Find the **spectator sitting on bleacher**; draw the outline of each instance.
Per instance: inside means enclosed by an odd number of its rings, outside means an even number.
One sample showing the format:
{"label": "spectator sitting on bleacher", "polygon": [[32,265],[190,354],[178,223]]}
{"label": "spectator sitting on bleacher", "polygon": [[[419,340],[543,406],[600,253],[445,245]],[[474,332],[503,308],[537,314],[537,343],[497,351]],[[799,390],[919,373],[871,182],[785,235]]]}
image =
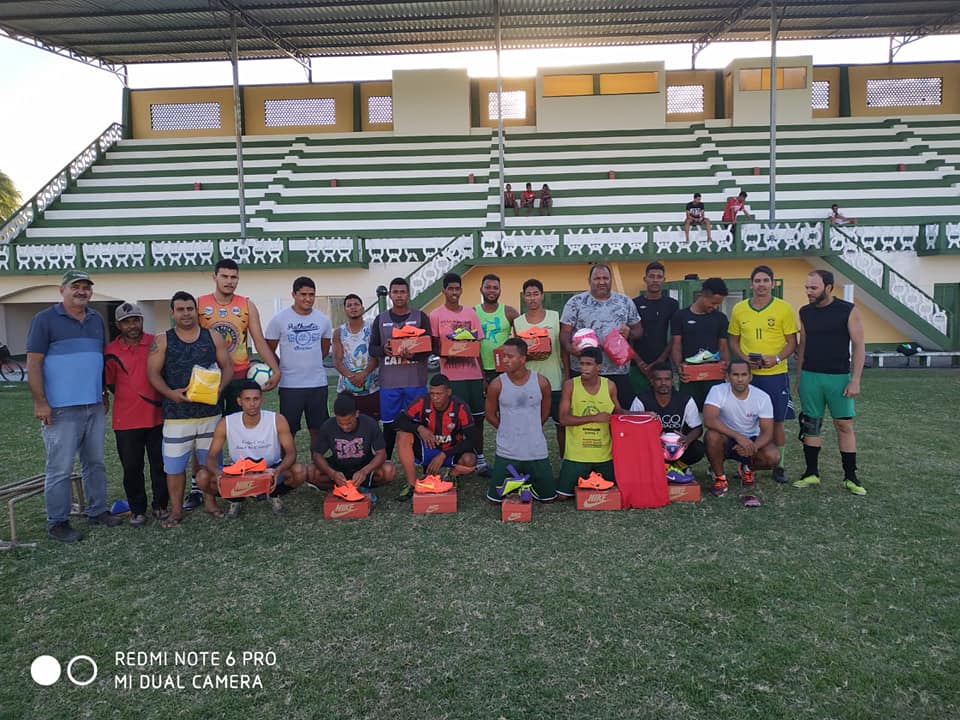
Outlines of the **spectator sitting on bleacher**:
{"label": "spectator sitting on bleacher", "polygon": [[552,215],[552,194],[548,184],[544,183],[540,192],[540,215]]}
{"label": "spectator sitting on bleacher", "polygon": [[728,198],[722,217],[722,221],[726,223],[735,223],[740,215],[750,220],[754,219],[749,207],[746,203],[747,191],[741,191],[737,197],[732,197]]}
{"label": "spectator sitting on bleacher", "polygon": [[526,215],[529,215],[534,207],[535,203],[536,194],[532,189],[532,184],[528,181],[526,184],[526,188],[522,194],[521,199],[521,206],[525,209]]}
{"label": "spectator sitting on bleacher", "polygon": [[519,206],[517,202],[516,196],[512,188],[510,183],[506,183],[503,197],[504,209],[512,208],[515,216],[519,214]]}
{"label": "spectator sitting on bleacher", "polygon": [[689,242],[689,232],[692,225],[698,226],[702,225],[707,230],[707,241],[712,240],[711,233],[711,222],[705,215],[705,210],[704,205],[701,199],[701,193],[694,193],[692,202],[687,203],[684,229],[686,241]]}
{"label": "spectator sitting on bleacher", "polygon": [[838,204],[833,204],[831,207],[831,213],[828,217],[832,225],[842,226],[851,225],[857,225],[857,219],[847,217],[840,213]]}

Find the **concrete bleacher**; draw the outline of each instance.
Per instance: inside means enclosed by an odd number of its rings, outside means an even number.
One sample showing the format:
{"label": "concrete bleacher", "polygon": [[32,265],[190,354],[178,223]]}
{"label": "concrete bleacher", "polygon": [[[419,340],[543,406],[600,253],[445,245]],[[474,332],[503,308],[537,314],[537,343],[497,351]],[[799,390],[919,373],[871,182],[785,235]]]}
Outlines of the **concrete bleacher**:
{"label": "concrete bleacher", "polygon": [[[249,237],[358,236],[366,238],[449,237],[499,226],[500,183],[495,133],[478,130],[471,135],[408,137],[382,133],[328,136],[252,136],[244,139],[244,178]],[[509,129],[505,138],[504,179],[519,194],[528,181],[538,193],[544,181],[551,186],[555,204],[552,216],[506,214],[507,228],[564,225],[578,227],[683,223],[683,209],[695,190],[703,194],[709,217],[718,222],[726,198],[745,188],[758,219],[768,217],[768,131],[762,126],[732,127],[712,122],[682,127],[628,131],[538,132],[524,128]],[[778,127],[777,216],[780,220],[823,219],[834,201],[850,216],[904,221],[960,215],[960,136],[954,116],[935,120],[855,119]],[[30,242],[118,242],[215,240],[239,235],[235,145],[230,139],[122,140],[20,236]],[[131,262],[143,251],[132,247]]]}
{"label": "concrete bleacher", "polygon": [[[428,231],[455,234],[482,224],[490,190],[491,136],[489,132],[470,136],[405,138],[400,136],[245,138],[244,179],[249,237],[268,237],[277,233],[349,233],[370,236]],[[26,231],[27,239],[51,242],[91,238],[114,241],[177,236],[212,240],[239,234],[235,147],[231,141],[200,139],[189,141],[123,141]]]}

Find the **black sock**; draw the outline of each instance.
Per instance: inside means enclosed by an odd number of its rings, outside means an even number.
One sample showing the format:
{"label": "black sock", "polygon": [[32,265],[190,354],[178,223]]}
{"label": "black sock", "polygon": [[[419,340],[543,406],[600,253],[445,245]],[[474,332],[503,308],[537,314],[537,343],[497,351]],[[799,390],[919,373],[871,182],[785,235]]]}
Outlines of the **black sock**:
{"label": "black sock", "polygon": [[394,422],[383,422],[383,432],[385,441],[386,459],[389,461],[392,457],[396,441],[396,437],[397,433]]}
{"label": "black sock", "polygon": [[815,475],[819,476],[818,459],[821,448],[817,446],[804,445],[803,448],[806,465],[804,476]]}
{"label": "black sock", "polygon": [[844,479],[859,484],[856,473],[857,468],[856,461],[856,452],[840,452],[844,474]]}

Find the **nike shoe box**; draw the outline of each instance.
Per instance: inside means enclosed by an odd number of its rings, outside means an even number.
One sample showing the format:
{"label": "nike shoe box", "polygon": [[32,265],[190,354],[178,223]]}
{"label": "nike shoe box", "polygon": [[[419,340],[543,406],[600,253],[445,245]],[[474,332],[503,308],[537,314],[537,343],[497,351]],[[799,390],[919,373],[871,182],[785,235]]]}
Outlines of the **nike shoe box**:
{"label": "nike shoe box", "polygon": [[683,362],[681,368],[686,377],[688,382],[715,380],[721,381],[725,379],[725,364],[721,362],[711,362],[699,364],[694,364]]}
{"label": "nike shoe box", "polygon": [[[552,348],[552,344],[549,337],[538,337],[536,338],[523,338],[528,347],[528,361],[530,353],[550,353]],[[506,367],[503,358],[502,346],[494,349],[494,354],[495,370],[498,372],[506,372]]]}
{"label": "nike shoe box", "polygon": [[532,518],[532,502],[521,502],[518,497],[510,495],[501,504],[501,520],[504,522],[530,522]]}
{"label": "nike shoe box", "polygon": [[394,356],[399,355],[401,348],[405,348],[412,354],[416,354],[426,352],[432,352],[432,337],[429,335],[422,335],[417,337],[393,338],[387,340],[387,346],[390,354]]}
{"label": "nike shoe box", "polygon": [[440,493],[414,493],[412,500],[413,514],[432,514],[457,513],[457,492],[455,488],[446,492]]}
{"label": "nike shoe box", "polygon": [[668,483],[669,496],[671,502],[699,502],[701,499],[701,488],[698,482],[690,482],[692,483],[678,484]]}
{"label": "nike shoe box", "polygon": [[352,502],[347,501],[337,497],[330,491],[325,498],[323,507],[324,511],[324,518],[330,520],[361,518],[368,517],[371,511],[371,502],[369,497],[365,496],[363,500]]}
{"label": "nike shoe box", "polygon": [[480,340],[452,340],[444,336],[440,338],[440,350],[439,354],[444,357],[480,357]]}
{"label": "nike shoe box", "polygon": [[621,494],[618,488],[614,487],[608,490],[604,491],[591,490],[577,487],[575,490],[576,510],[622,510],[622,503]]}

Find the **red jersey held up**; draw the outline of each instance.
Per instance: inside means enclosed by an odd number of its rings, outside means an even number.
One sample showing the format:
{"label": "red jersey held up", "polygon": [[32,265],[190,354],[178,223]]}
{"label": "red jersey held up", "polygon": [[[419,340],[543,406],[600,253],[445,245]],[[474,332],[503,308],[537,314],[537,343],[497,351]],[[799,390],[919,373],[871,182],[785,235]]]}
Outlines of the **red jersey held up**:
{"label": "red jersey held up", "polygon": [[667,506],[670,502],[660,437],[662,427],[658,417],[646,415],[612,415],[611,420],[612,451],[616,481],[621,493],[623,508],[651,508]]}

